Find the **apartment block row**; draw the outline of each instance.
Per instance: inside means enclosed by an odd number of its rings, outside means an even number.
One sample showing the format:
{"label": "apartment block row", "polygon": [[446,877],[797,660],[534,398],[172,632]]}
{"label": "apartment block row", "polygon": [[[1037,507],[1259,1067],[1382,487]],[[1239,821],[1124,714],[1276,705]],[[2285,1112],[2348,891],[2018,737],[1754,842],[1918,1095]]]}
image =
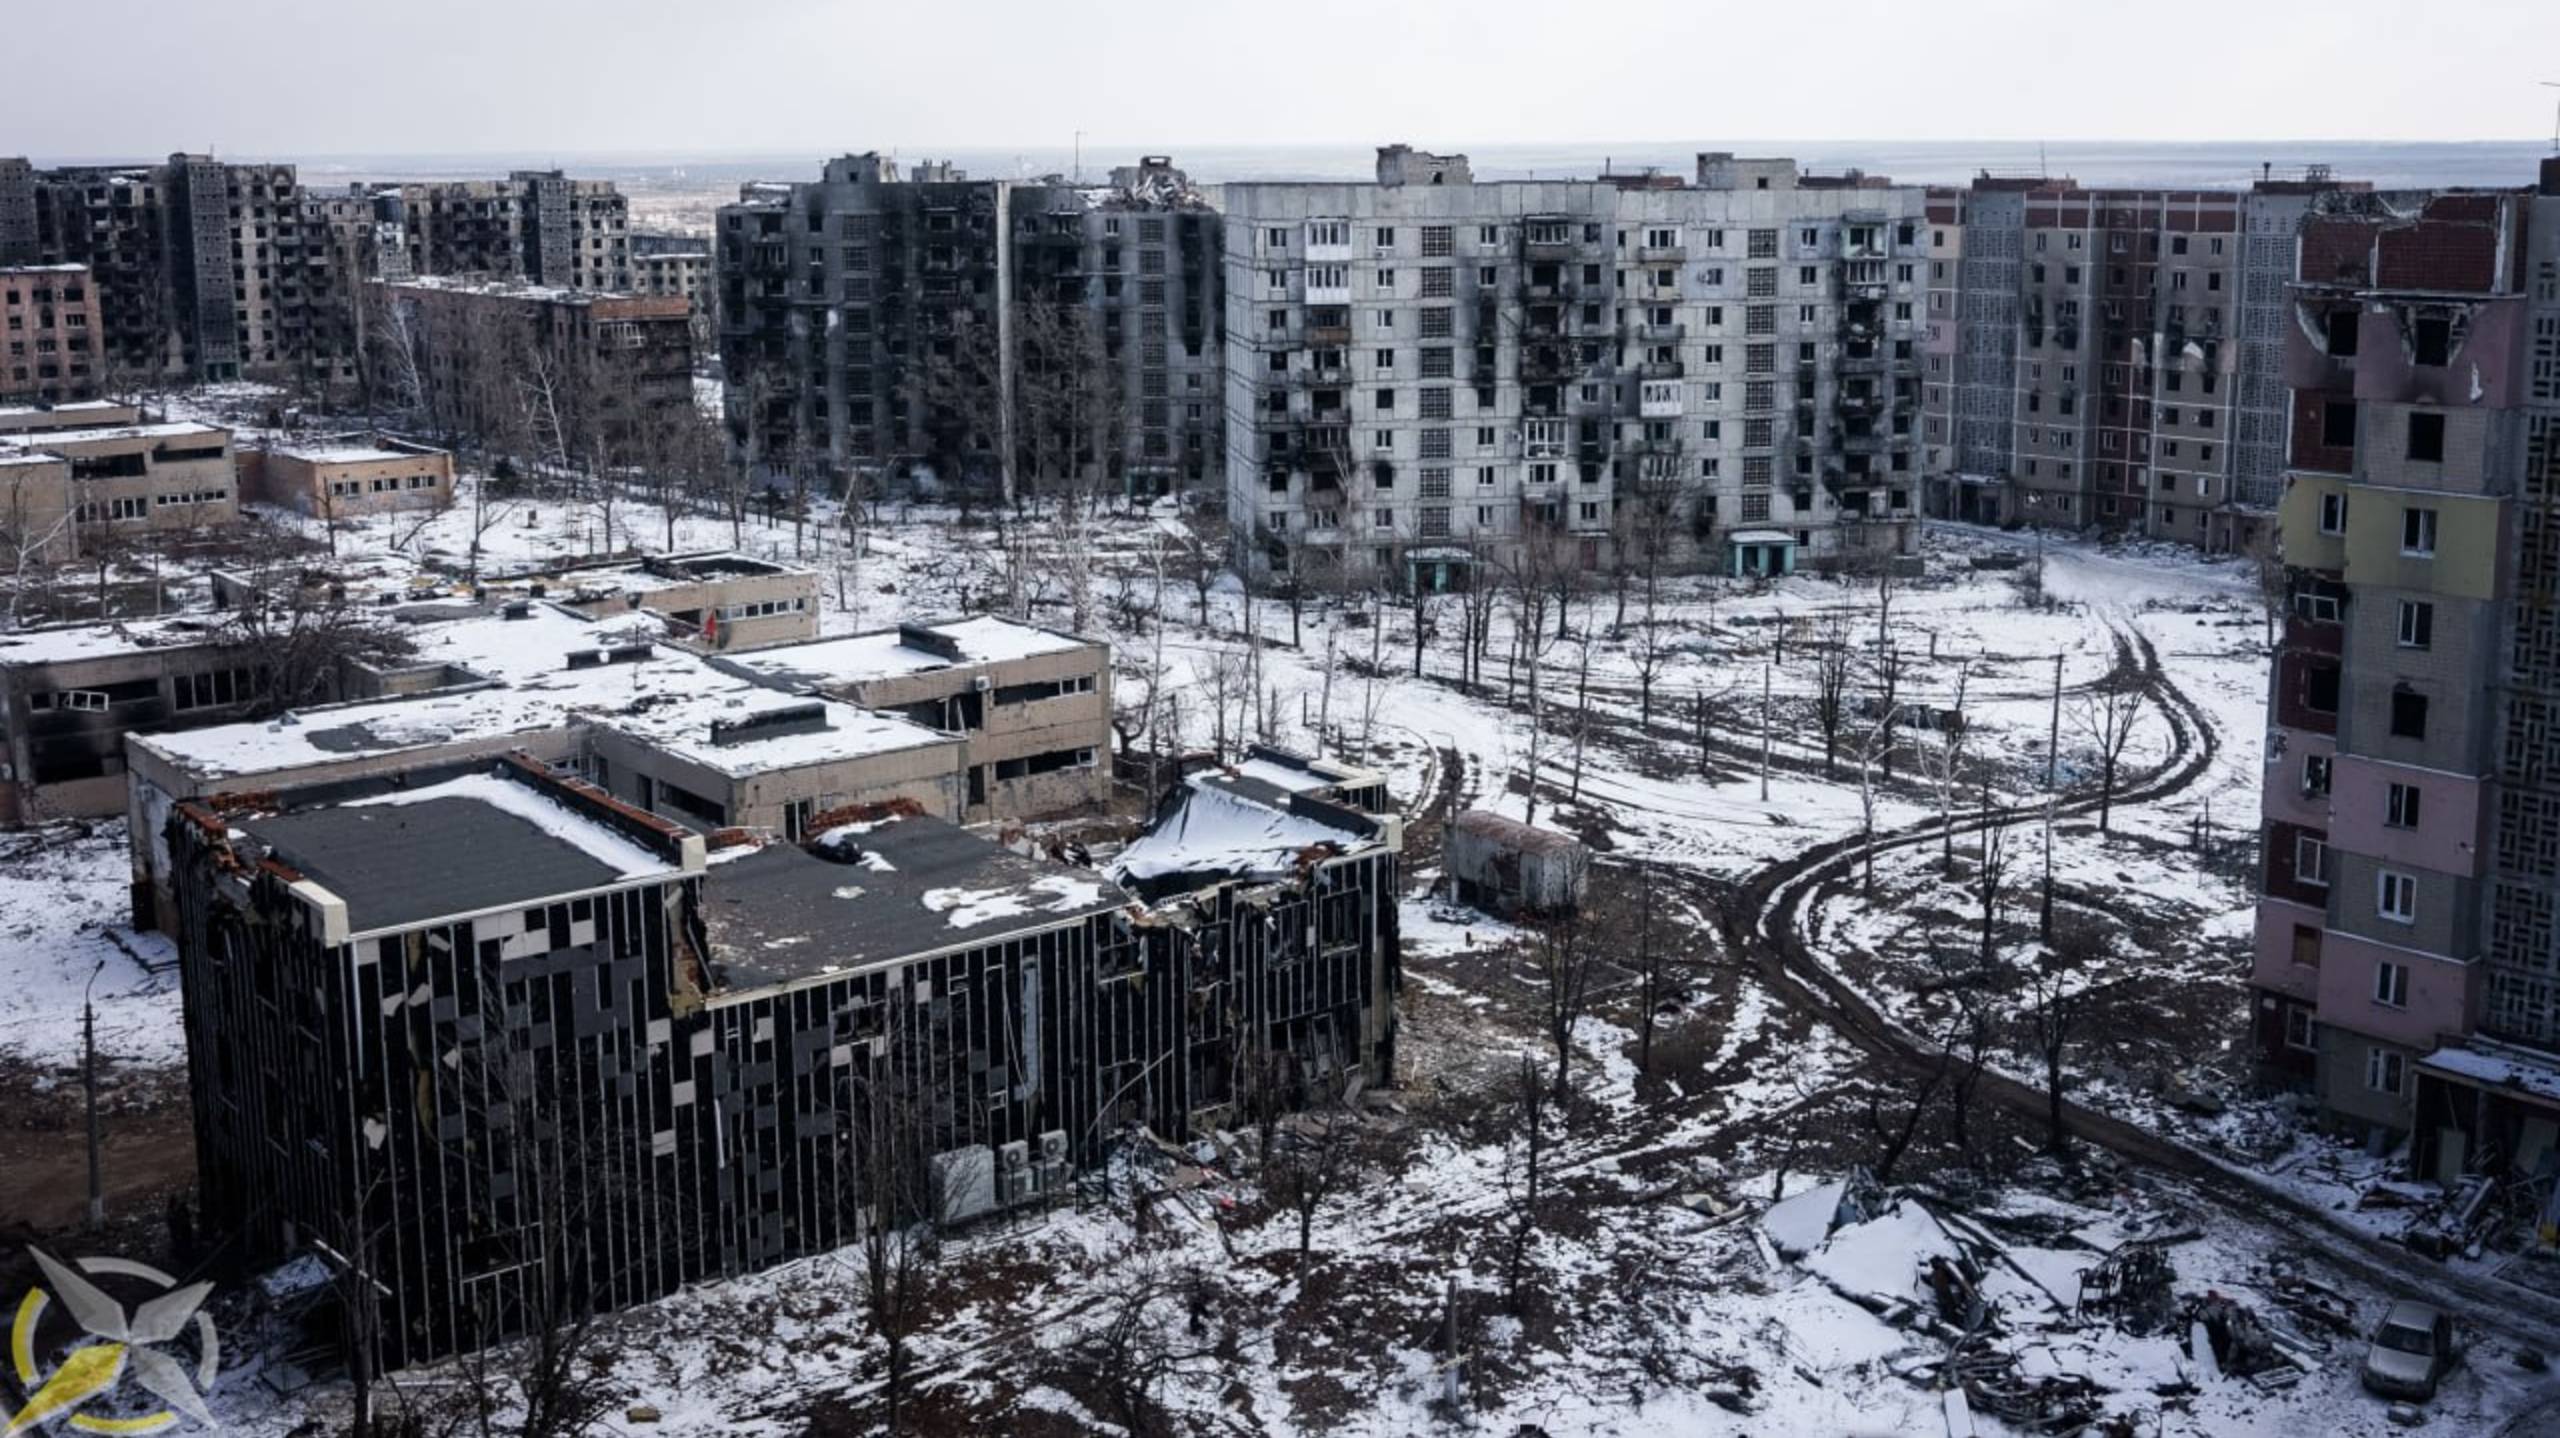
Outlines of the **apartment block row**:
{"label": "apartment block row", "polygon": [[626,202],[609,182],[571,179],[555,171],[520,171],[503,180],[353,185],[336,191],[304,186],[292,165],[228,163],[203,155],[176,154],[154,165],[36,167],[23,159],[0,159],[0,272],[26,267],[85,266],[86,310],[65,307],[56,350],[0,353],[0,397],[77,398],[162,384],[254,379],[325,391],[359,382],[367,280],[447,273],[511,279],[583,291],[621,291],[633,283]]}
{"label": "apartment block row", "polygon": [[1221,217],[1164,156],[1115,171],[1110,185],[973,180],[946,164],[922,163],[906,171],[870,152],[829,161],[817,182],[748,185],[717,215],[716,266],[729,433],[740,456],[774,471],[802,467],[1021,490],[1070,483],[1154,494],[1206,483],[1221,461]]}
{"label": "apartment block row", "polygon": [[1806,176],[1790,161],[1701,154],[1693,182],[1652,175],[1582,181],[1475,183],[1465,159],[1397,148],[1380,151],[1376,183],[1226,186],[1227,500],[1246,560],[1261,570],[1440,584],[1468,566],[1509,563],[1536,548],[1588,568],[1657,544],[1665,561],[1760,574],[1906,549],[1923,476],[1920,419],[1923,194],[1866,176]]}
{"label": "apartment block row", "polygon": [[2560,608],[2560,526],[2560,158],[2530,191],[2319,194],[2298,224],[2284,313],[2282,373],[2287,385],[2287,483],[2277,507],[2290,594],[2271,680],[2269,755],[2263,794],[2264,883],[2252,980],[2257,1041],[2268,1069],[2305,1086],[2337,1124],[2409,1134],[2419,1175],[2449,1180],[2471,1171],[2535,1173],[2560,1135],[2560,802]]}
{"label": "apartment block row", "polygon": [[1975,522],[2106,529],[2234,553],[2258,541],[2281,492],[2289,433],[2282,366],[2298,232],[2321,198],[2369,189],[2316,167],[2280,179],[2271,172],[2244,191],[2085,189],[2064,178],[1983,176],[1967,188],[1928,191],[1929,259],[1925,400],[1932,513]]}

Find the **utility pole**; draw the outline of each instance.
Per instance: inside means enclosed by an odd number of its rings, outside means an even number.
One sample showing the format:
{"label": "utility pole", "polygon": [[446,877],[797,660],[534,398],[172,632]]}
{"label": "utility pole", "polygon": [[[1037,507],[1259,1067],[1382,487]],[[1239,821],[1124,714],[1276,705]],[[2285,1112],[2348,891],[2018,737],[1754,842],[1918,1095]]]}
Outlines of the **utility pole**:
{"label": "utility pole", "polygon": [[1770,698],[1771,694],[1770,666],[1764,663],[1763,674],[1763,701],[1760,719],[1761,743],[1759,786],[1760,800],[1765,803],[1769,798],[1769,775],[1771,740]]}
{"label": "utility pole", "polygon": [[2048,757],[2045,778],[2045,787],[2049,792],[2054,788],[2056,780],[2056,765],[2058,757],[2059,715],[2064,659],[2064,655],[2058,652],[2054,658],[2054,676],[2049,724]]}
{"label": "utility pole", "polygon": [[2053,829],[2057,796],[2048,788],[2043,818],[2043,868],[2039,920],[2039,938],[2049,945],[2052,938],[2053,899]]}
{"label": "utility pole", "polygon": [[103,1197],[101,1139],[98,1101],[93,993],[94,983],[106,964],[102,958],[94,968],[84,992],[83,1039],[83,1081],[85,1093],[88,1192],[86,1212],[87,1224],[93,1229],[103,1225],[105,1214]]}

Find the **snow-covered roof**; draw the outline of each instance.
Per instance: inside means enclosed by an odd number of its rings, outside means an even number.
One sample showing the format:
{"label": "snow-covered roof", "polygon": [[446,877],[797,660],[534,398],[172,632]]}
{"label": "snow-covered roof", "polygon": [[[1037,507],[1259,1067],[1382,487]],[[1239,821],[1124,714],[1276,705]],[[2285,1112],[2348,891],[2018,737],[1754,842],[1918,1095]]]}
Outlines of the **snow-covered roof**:
{"label": "snow-covered roof", "polygon": [[220,641],[219,624],[211,618],[183,616],[152,620],[127,620],[0,632],[0,665],[48,664],[105,658],[167,648],[213,644]]}
{"label": "snow-covered roof", "polygon": [[193,421],[166,421],[156,423],[90,428],[57,428],[31,432],[0,434],[0,444],[26,448],[36,448],[137,439],[161,439],[217,435],[228,438],[230,431],[220,426]]}
{"label": "snow-covered roof", "polygon": [[1729,542],[1744,544],[1793,544],[1797,542],[1793,534],[1777,529],[1734,530],[1727,537]]}
{"label": "snow-covered roof", "polygon": [[112,410],[123,410],[131,407],[111,400],[87,400],[56,403],[49,405],[26,405],[0,406],[0,422],[42,414],[76,414]]}
{"label": "snow-covered roof", "polygon": [[[497,681],[494,685],[307,709],[275,719],[137,736],[135,740],[199,778],[234,777],[288,770],[354,757],[489,740],[592,721],[732,778],[958,742],[934,729],[836,702],[789,695],[714,668],[672,647],[612,661],[606,652],[645,643],[655,626],[629,620],[593,621],[552,604],[534,603],[516,620],[491,612],[416,627],[413,665],[455,665]],[[712,728],[796,708],[816,708],[821,723],[715,743]]]}
{"label": "snow-covered roof", "polygon": [[[1078,650],[1090,642],[1073,636],[997,616],[983,616],[775,646],[725,657],[724,666],[768,683],[811,688],[871,681],[976,664],[994,663]],[[943,640],[950,652],[918,643],[919,633]]]}
{"label": "snow-covered roof", "polygon": [[268,453],[295,459],[312,464],[350,464],[430,458],[441,452],[428,449],[397,450],[359,440],[342,438],[337,440],[316,440],[304,442],[268,442],[257,446]]}
{"label": "snow-covered roof", "polygon": [[1122,883],[1143,884],[1195,874],[1207,878],[1275,878],[1293,875],[1310,850],[1346,851],[1376,838],[1377,828],[1353,813],[1294,796],[1254,780],[1211,774],[1193,776],[1172,805],[1110,863],[1111,876]]}
{"label": "snow-covered roof", "polygon": [[2554,1057],[2509,1050],[2480,1041],[2471,1045],[2440,1048],[2420,1060],[2420,1066],[2488,1088],[2505,1089],[2550,1102],[2560,1103],[2560,1070]]}
{"label": "snow-covered roof", "polygon": [[27,466],[68,463],[64,457],[39,450],[20,449],[0,451],[0,466]]}
{"label": "snow-covered roof", "polygon": [[494,774],[468,774],[440,783],[349,800],[343,807],[412,805],[447,798],[467,800],[501,810],[631,878],[668,873],[679,867],[625,834],[595,821],[531,786]]}
{"label": "snow-covered roof", "polygon": [[235,830],[344,904],[348,928],[359,936],[642,881],[674,879],[702,867],[702,840],[680,828],[617,813],[607,800],[579,801],[556,779],[504,768],[463,774],[416,787],[294,807],[235,821]]}

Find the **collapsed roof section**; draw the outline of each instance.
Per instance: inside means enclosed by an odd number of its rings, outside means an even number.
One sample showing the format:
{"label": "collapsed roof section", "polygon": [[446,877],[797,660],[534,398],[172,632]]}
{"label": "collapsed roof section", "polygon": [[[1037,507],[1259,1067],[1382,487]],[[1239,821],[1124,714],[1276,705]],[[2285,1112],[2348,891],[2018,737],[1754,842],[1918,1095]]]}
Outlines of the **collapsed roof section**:
{"label": "collapsed roof section", "polygon": [[1113,861],[1109,873],[1118,882],[1149,901],[1227,882],[1288,880],[1331,858],[1400,847],[1399,825],[1391,818],[1371,815],[1243,774],[1215,772],[1192,776],[1168,796],[1149,828]]}

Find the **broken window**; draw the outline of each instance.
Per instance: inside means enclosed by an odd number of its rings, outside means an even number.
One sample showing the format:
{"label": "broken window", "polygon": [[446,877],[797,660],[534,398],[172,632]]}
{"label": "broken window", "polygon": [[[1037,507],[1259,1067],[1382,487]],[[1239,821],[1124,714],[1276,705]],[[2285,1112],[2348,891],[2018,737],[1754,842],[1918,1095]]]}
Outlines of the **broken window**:
{"label": "broken window", "polygon": [[2395,688],[2391,696],[2390,731],[2391,737],[2423,740],[2426,736],[2429,701],[2426,696],[2404,685]]}
{"label": "broken window", "polygon": [[2350,449],[2354,447],[2356,428],[2356,407],[2353,402],[2332,400],[2325,403],[2322,412],[2321,443],[2324,447]]}
{"label": "broken window", "polygon": [[2449,319],[2438,317],[2420,317],[2413,325],[2413,359],[2416,366],[2441,367],[2449,362],[2451,346],[2451,323]]}
{"label": "broken window", "polygon": [[2314,665],[2305,669],[2303,701],[2306,708],[2316,713],[2333,714],[2337,711],[2340,692],[2341,670],[2335,663]]}
{"label": "broken window", "polygon": [[2412,461],[2441,462],[2443,458],[2445,417],[2440,413],[2413,410],[2408,417],[2407,444],[2407,458]]}

